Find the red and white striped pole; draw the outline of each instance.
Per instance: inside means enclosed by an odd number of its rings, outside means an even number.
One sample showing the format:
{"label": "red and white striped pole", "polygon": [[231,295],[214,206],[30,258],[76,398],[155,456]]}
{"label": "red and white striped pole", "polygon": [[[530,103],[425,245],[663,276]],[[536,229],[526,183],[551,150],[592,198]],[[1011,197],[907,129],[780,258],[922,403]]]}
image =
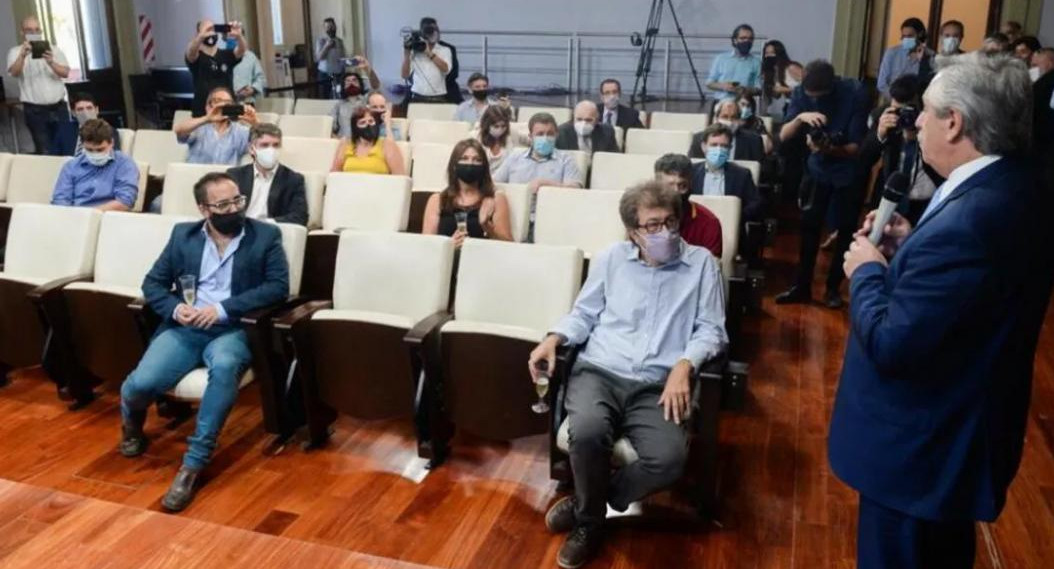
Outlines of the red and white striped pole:
{"label": "red and white striped pole", "polygon": [[138,16],[139,30],[139,35],[143,67],[149,69],[156,61],[155,43],[152,34],[152,24],[149,18],[141,14]]}

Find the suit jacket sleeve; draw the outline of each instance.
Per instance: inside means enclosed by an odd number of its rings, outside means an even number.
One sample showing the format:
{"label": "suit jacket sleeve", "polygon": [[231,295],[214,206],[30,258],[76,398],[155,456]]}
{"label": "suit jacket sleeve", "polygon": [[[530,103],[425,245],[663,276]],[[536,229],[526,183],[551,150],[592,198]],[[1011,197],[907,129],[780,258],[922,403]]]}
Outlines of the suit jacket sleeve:
{"label": "suit jacket sleeve", "polygon": [[619,150],[614,130],[608,125],[597,125],[597,132],[600,134],[594,135],[592,152],[618,152]]}
{"label": "suit jacket sleeve", "polygon": [[223,308],[231,320],[238,320],[250,311],[280,302],[286,299],[289,293],[289,278],[288,263],[281,242],[281,234],[277,227],[269,224],[263,224],[271,235],[265,235],[261,230],[261,237],[267,239],[266,248],[263,261],[264,265],[264,279],[256,286],[245,290],[236,296],[232,296],[221,303]]}
{"label": "suit jacket sleeve", "polygon": [[743,204],[743,219],[752,221],[760,219],[763,213],[764,204],[751,175],[749,171],[742,169],[746,175],[740,175],[739,188],[738,192]]}
{"label": "suit jacket sleeve", "polygon": [[308,219],[308,213],[306,197],[305,179],[302,174],[290,170],[286,172],[285,183],[281,190],[277,205],[280,211],[271,211],[270,213],[274,220],[281,223],[292,223],[306,226]]}
{"label": "suit jacket sleeve", "polygon": [[629,107],[624,107],[620,113],[621,117],[624,113],[627,117],[626,124],[626,128],[644,128],[644,126],[640,119],[640,116],[638,111]]}
{"label": "suit jacket sleeve", "polygon": [[568,123],[565,123],[558,128],[558,133],[555,144],[556,148],[560,150],[578,150],[577,137],[572,125]]}
{"label": "suit jacket sleeve", "polygon": [[143,296],[152,311],[166,321],[171,319],[175,309],[179,304],[181,300],[173,290],[176,274],[183,271],[182,263],[180,262],[176,244],[183,240],[176,234],[182,231],[178,224],[173,230],[169,240],[161,254],[145,277],[142,286]]}
{"label": "suit jacket sleeve", "polygon": [[877,137],[877,130],[878,126],[877,120],[865,137],[861,145],[859,152],[860,163],[863,170],[868,171],[881,159],[883,152],[885,148],[885,144],[879,141]]}

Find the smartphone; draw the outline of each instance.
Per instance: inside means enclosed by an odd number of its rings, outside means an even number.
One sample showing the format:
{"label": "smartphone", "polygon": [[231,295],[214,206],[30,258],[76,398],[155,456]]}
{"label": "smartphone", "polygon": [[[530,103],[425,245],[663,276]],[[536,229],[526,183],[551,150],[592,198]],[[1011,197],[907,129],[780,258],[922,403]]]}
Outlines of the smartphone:
{"label": "smartphone", "polygon": [[30,44],[32,52],[32,59],[38,59],[42,58],[44,53],[50,50],[50,43],[46,40],[41,40],[37,41],[31,41]]}
{"label": "smartphone", "polygon": [[229,24],[215,24],[213,27],[213,32],[221,34],[226,34],[230,32],[231,28]]}
{"label": "smartphone", "polygon": [[241,104],[233,104],[229,105],[225,105],[222,109],[222,114],[232,120],[236,120],[244,114],[245,114],[245,106]]}
{"label": "smartphone", "polygon": [[361,59],[357,57],[352,58],[346,58],[341,61],[345,67],[351,67],[356,68],[361,65]]}

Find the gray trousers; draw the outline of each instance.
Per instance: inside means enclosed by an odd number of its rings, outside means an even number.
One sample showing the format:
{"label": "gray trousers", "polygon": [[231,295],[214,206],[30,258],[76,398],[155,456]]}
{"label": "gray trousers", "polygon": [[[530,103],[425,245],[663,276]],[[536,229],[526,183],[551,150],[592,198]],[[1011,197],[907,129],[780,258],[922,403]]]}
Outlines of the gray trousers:
{"label": "gray trousers", "polygon": [[[664,418],[663,409],[658,403],[664,383],[646,383],[619,377],[595,366],[579,361],[573,369],[568,384],[565,405],[568,414],[570,461],[575,482],[576,522],[580,526],[597,527],[604,522],[608,502],[617,511],[625,511],[630,504],[670,485],[680,478],[687,456],[687,435],[682,427]],[[627,438],[639,455],[639,460],[612,472],[611,459],[613,443],[621,437]]]}

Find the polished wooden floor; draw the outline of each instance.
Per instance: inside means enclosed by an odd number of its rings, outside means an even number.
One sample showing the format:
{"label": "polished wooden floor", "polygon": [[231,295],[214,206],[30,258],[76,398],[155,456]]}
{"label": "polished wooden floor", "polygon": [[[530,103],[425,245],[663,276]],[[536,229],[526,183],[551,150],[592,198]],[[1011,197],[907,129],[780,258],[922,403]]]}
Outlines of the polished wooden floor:
{"label": "polished wooden floor", "polygon": [[[120,428],[116,394],[110,392],[82,412],[68,412],[38,370],[24,370],[0,394],[0,477],[11,482],[0,482],[0,567],[152,567],[354,567],[521,568],[552,567],[561,539],[547,534],[540,518],[557,493],[548,476],[544,439],[532,438],[505,445],[462,440],[450,462],[421,480],[410,429],[400,422],[367,423],[340,418],[330,447],[307,454],[294,445],[272,454],[261,426],[254,391],[246,390],[232,414],[206,484],[191,508],[177,517],[160,513],[159,501],[178,465],[191,424],[170,428],[152,417],[147,429],[154,439],[146,458],[125,460],[114,450]],[[846,334],[845,314],[816,307],[774,307],[769,294],[761,313],[745,329],[752,367],[749,404],[743,413],[722,417],[722,509],[720,526],[623,524],[616,527],[595,567],[640,568],[814,568],[853,567],[856,496],[829,473],[825,451],[826,431]],[[1025,458],[1004,513],[997,523],[979,525],[978,568],[1050,568],[1054,548],[1054,332],[1048,324],[1041,340]],[[795,240],[788,234],[771,255],[768,287],[772,293],[786,284],[795,256]]]}

